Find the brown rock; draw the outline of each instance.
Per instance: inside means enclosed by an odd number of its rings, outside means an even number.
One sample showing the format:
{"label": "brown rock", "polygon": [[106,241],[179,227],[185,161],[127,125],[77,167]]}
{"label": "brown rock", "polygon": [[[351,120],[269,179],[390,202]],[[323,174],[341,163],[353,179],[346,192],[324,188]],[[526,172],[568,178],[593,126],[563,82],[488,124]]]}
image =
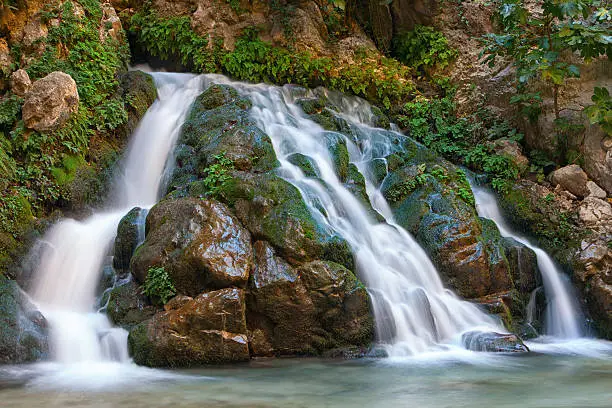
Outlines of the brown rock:
{"label": "brown rock", "polygon": [[158,313],[151,320],[142,323],[131,331],[128,340],[129,350],[136,363],[149,366],[168,367],[184,367],[215,363],[225,363],[249,360],[249,354],[245,313],[244,291],[236,288],[229,288],[201,294],[178,309]]}
{"label": "brown rock", "polygon": [[10,81],[10,87],[12,92],[16,95],[22,97],[27,93],[30,88],[32,84],[28,74],[25,70],[19,69],[11,74]]}
{"label": "brown rock", "polygon": [[79,97],[75,81],[67,74],[56,70],[40,80],[35,81],[27,95],[22,110],[22,116],[26,127],[42,132],[56,129],[63,125],[78,109]]}
{"label": "brown rock", "polygon": [[573,164],[560,168],[552,173],[552,183],[556,185],[561,185],[566,190],[579,197],[585,197],[589,195],[589,191],[587,187],[588,175],[577,165]]}
{"label": "brown rock", "polygon": [[163,266],[172,278],[179,294],[196,295],[206,288],[217,288],[229,286],[244,286],[248,279],[252,264],[252,251],[250,234],[231,213],[225,205],[215,201],[209,201],[193,198],[185,198],[176,200],[165,200],[153,207],[147,216],[146,229],[147,233],[145,241],[132,257],[131,268],[133,274],[139,282],[143,282],[151,266]]}

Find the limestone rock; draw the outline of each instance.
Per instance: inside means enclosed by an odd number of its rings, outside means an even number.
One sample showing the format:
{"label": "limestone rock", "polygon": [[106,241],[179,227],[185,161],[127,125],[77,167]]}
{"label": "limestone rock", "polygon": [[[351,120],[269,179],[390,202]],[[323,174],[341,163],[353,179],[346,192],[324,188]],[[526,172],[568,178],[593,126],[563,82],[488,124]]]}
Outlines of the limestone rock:
{"label": "limestone rock", "polygon": [[586,185],[586,186],[589,191],[589,196],[601,199],[605,199],[607,195],[605,190],[604,190],[600,187],[594,182],[592,181],[588,181]]}
{"label": "limestone rock", "polygon": [[26,95],[24,104],[22,110],[22,114],[26,127],[42,132],[56,129],[61,126],[78,110],[79,96],[75,81],[67,74],[56,70],[45,77],[34,82],[31,89]]}
{"label": "limestone rock", "polygon": [[579,197],[585,197],[589,195],[589,191],[587,187],[588,175],[577,165],[573,164],[560,168],[552,173],[552,181],[554,185],[559,185],[566,190]]}
{"label": "limestone rock", "polygon": [[129,334],[128,343],[130,354],[138,364],[156,367],[184,367],[215,363],[226,363],[249,360],[249,355],[247,331],[245,316],[245,297],[243,289],[228,288],[201,294],[178,309],[160,312],[151,319],[135,327]]}
{"label": "limestone rock", "polygon": [[19,69],[11,74],[10,81],[10,87],[12,92],[16,95],[22,97],[26,95],[32,84],[28,74],[25,70]]}
{"label": "limestone rock", "polygon": [[248,279],[252,263],[252,251],[250,234],[231,213],[223,203],[192,198],[183,198],[176,200],[164,200],[151,209],[146,220],[146,240],[136,251],[131,262],[131,271],[139,282],[144,282],[149,268],[155,266],[163,266],[172,278],[179,294],[194,296],[206,288],[219,288],[232,285],[244,286]]}
{"label": "limestone rock", "polygon": [[612,206],[606,201],[592,196],[588,196],[583,200],[579,209],[579,217],[585,224],[592,227],[600,224],[612,222]]}

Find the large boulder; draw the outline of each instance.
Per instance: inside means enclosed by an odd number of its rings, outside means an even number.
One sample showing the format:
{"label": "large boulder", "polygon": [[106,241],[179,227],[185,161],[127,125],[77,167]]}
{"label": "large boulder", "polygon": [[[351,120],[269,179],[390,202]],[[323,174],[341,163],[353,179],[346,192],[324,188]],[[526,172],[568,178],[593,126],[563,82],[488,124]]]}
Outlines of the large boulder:
{"label": "large boulder", "polygon": [[265,241],[258,241],[254,244],[256,264],[251,278],[249,295],[247,304],[249,329],[253,334],[253,355],[265,355],[271,352],[278,355],[318,354],[331,349],[357,347],[366,348],[373,339],[373,322],[368,295],[366,289],[351,272],[342,266],[332,262],[314,261],[295,268],[276,255],[273,248]]}
{"label": "large boulder", "polygon": [[245,298],[243,289],[228,288],[200,294],[192,300],[188,300],[176,309],[160,312],[151,319],[136,326],[129,334],[128,343],[130,354],[137,364],[155,367],[187,367],[213,363],[217,364],[249,360],[249,354],[245,313]]}
{"label": "large boulder", "polygon": [[151,303],[143,293],[140,287],[134,281],[130,281],[122,285],[116,287],[111,290],[107,306],[106,307],[106,312],[113,324],[128,329],[150,318],[158,311]]}
{"label": "large boulder", "polygon": [[251,236],[225,205],[219,202],[194,198],[182,198],[174,200],[163,200],[151,209],[146,220],[146,240],[136,251],[132,258],[131,267],[132,274],[141,283],[145,281],[149,268],[159,266],[164,267],[173,281],[179,294],[194,296],[206,289],[230,286],[245,286],[252,266],[252,257]]}
{"label": "large boulder", "polygon": [[24,104],[22,110],[22,116],[26,127],[42,132],[56,129],[60,127],[78,110],[79,100],[79,96],[76,84],[70,75],[60,71],[55,71],[40,79],[34,82],[31,89],[26,95]]}
{"label": "large boulder", "polygon": [[47,323],[43,316],[27,298],[15,281],[7,279],[0,273],[0,364],[13,364],[38,361],[46,357],[48,353]]}
{"label": "large boulder", "polygon": [[564,189],[581,198],[589,195],[589,189],[587,188],[588,176],[582,169],[580,166],[573,164],[561,168],[553,172],[551,179],[554,185],[559,185]]}

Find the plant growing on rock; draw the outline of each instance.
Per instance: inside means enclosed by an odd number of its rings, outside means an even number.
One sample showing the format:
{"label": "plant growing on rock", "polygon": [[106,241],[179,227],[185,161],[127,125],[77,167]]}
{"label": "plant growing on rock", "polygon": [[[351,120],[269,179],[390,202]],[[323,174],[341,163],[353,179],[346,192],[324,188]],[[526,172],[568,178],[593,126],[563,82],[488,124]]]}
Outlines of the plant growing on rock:
{"label": "plant growing on rock", "polygon": [[553,108],[559,141],[572,131],[571,125],[560,114],[562,108],[559,101],[560,90],[566,83],[569,78],[578,78],[581,72],[575,62],[589,62],[601,56],[607,56],[612,48],[611,21],[610,11],[603,0],[545,0],[535,7],[530,6],[523,0],[502,0],[495,17],[501,26],[501,34],[488,34],[484,37],[483,62],[492,66],[499,57],[510,58],[516,71],[517,95],[510,100],[520,107],[520,111],[532,121],[536,119],[542,110],[542,95],[531,86],[536,81],[543,81],[552,92]]}
{"label": "plant growing on rock", "polygon": [[414,30],[403,33],[395,38],[393,48],[393,54],[402,62],[409,66],[421,71],[432,68],[436,68],[445,69],[458,54],[457,50],[450,48],[448,41],[444,35],[432,27],[417,25]]}
{"label": "plant growing on rock", "polygon": [[227,158],[225,153],[214,156],[214,163],[212,164],[204,170],[205,177],[202,181],[207,190],[207,194],[213,197],[217,197],[228,181],[232,179],[231,175],[229,174],[234,168],[233,161]]}
{"label": "plant growing on rock", "polygon": [[162,267],[150,267],[148,271],[143,287],[144,294],[154,299],[159,299],[162,304],[166,304],[177,293],[173,282],[167,271]]}

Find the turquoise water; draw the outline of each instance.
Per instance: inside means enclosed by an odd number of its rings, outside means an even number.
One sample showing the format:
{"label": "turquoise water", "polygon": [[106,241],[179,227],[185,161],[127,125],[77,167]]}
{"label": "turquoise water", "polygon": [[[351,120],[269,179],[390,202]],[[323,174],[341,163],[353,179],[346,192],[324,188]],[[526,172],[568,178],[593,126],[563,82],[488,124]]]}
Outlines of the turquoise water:
{"label": "turquoise water", "polygon": [[5,407],[315,407],[522,407],[599,407],[612,407],[612,356],[608,351],[591,356],[561,355],[532,353],[524,355],[508,356],[462,352],[449,358],[435,355],[403,360],[371,359],[344,361],[309,359],[272,359],[256,360],[247,364],[186,370],[155,370],[121,364],[86,364],[71,367],[42,364],[28,366],[0,367],[0,406]]}

